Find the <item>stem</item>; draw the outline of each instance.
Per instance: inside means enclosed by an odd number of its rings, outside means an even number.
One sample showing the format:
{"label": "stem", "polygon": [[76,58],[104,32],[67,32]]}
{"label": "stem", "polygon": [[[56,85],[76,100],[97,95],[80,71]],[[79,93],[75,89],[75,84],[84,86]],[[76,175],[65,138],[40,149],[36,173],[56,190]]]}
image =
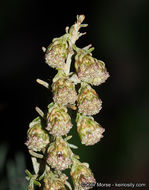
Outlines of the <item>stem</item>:
{"label": "stem", "polygon": [[35,174],[38,174],[39,170],[39,168],[40,164],[38,163],[36,158],[35,157],[31,157],[32,161]]}
{"label": "stem", "polygon": [[[71,59],[74,53],[73,48],[73,46],[75,43],[79,38],[80,37],[83,35],[87,34],[85,33],[79,33],[79,29],[82,27],[86,27],[87,25],[85,24],[81,25],[81,24],[85,18],[85,16],[84,15],[80,15],[78,16],[77,14],[77,22],[71,27],[69,31],[70,35],[69,44],[69,51],[66,62],[64,70],[67,76],[69,74],[71,65]],[[66,31],[68,32],[68,27],[66,27]]]}
{"label": "stem", "polygon": [[72,49],[72,47],[70,43],[69,44],[70,48],[69,46],[70,52],[67,57],[65,68],[64,70],[65,70],[66,75],[68,75],[70,71],[71,64],[71,60],[72,56],[74,53]]}

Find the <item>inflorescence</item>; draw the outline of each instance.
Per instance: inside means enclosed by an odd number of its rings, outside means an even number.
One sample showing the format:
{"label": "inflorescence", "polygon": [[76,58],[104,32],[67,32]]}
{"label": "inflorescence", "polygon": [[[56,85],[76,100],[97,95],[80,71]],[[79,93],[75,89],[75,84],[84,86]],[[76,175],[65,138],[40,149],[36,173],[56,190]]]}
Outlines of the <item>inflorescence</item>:
{"label": "inflorescence", "polygon": [[[91,189],[93,185],[84,185],[87,184],[95,184],[96,181],[89,167],[88,163],[81,163],[79,160],[79,156],[73,153],[72,148],[78,148],[67,141],[73,136],[67,136],[73,126],[67,109],[72,109],[76,111],[76,121],[77,131],[81,141],[81,143],[87,146],[93,145],[101,140],[103,133],[105,130],[100,124],[96,122],[92,116],[99,113],[102,107],[102,102],[95,90],[91,87],[94,85],[97,86],[105,82],[109,76],[109,74],[106,69],[103,61],[98,60],[92,56],[91,52],[95,49],[89,45],[83,48],[78,48],[75,44],[80,37],[86,33],[79,33],[80,28],[87,27],[87,24],[82,24],[85,17],[84,15],[79,15],[75,24],[70,27],[66,27],[66,34],[58,38],[54,38],[48,47],[42,49],[45,53],[45,62],[51,67],[56,69],[57,73],[53,80],[52,88],[53,96],[53,101],[48,105],[46,114],[37,107],[36,110],[40,115],[32,121],[29,125],[27,136],[26,146],[28,147],[32,160],[34,170],[34,174],[32,174],[26,169],[27,178],[29,182],[28,190],[34,190],[36,185],[37,186],[44,190],[66,190],[67,188],[72,189],[71,186],[67,180],[69,178],[62,171],[70,167],[70,172],[75,190],[84,190]],[[50,84],[37,78],[37,82],[46,87],[46,88],[50,88]],[[74,64],[75,72],[70,72],[71,64]],[[76,92],[76,85],[80,85],[80,89]]]}

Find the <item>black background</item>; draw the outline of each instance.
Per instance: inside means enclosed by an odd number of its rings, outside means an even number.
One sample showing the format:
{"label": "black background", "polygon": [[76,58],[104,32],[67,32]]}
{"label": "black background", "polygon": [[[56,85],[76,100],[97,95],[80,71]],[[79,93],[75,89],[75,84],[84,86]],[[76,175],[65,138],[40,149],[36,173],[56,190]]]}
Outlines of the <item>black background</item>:
{"label": "black background", "polygon": [[[87,35],[79,39],[76,45],[83,47],[91,43],[95,48],[93,56],[105,62],[111,77],[107,81],[99,87],[95,87],[103,102],[103,108],[101,112],[94,117],[106,130],[103,139],[96,145],[92,147],[86,147],[81,145],[77,152],[80,156],[82,161],[89,162],[97,182],[140,182],[148,184],[148,164],[149,156],[148,152],[149,142],[149,104],[148,97],[149,93],[148,86],[149,79],[148,74],[149,65],[148,60],[149,28],[148,24],[149,16],[149,4],[147,0],[114,0],[110,1],[106,0],[82,1],[30,1],[19,0],[7,1],[0,2],[0,120],[1,130],[0,134],[1,138],[0,142],[6,142],[9,146],[8,159],[13,158],[17,151],[22,151],[25,155],[27,167],[31,169],[31,161],[24,143],[26,140],[26,134],[29,122],[37,116],[34,107],[38,106],[44,110],[48,104],[52,101],[52,93],[36,83],[36,77],[50,82],[57,72],[44,63],[44,55],[41,49],[42,46],[48,47],[54,37],[58,37],[64,34],[66,26],[70,26],[75,22],[77,14],[85,14],[86,18],[84,22],[90,25],[82,31],[87,31]],[[74,139],[78,145],[78,139],[76,136]]]}

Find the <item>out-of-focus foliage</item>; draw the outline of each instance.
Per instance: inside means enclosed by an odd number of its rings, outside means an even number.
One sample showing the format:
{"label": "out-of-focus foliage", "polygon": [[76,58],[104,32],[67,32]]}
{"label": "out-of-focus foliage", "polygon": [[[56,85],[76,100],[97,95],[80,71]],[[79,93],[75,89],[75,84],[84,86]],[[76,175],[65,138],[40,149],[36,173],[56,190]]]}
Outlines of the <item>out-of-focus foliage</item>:
{"label": "out-of-focus foliage", "polygon": [[7,181],[4,176],[4,165],[6,157],[8,151],[8,147],[6,143],[5,145],[4,143],[0,145],[0,189],[5,190],[7,187]]}
{"label": "out-of-focus foliage", "polygon": [[7,161],[8,147],[8,145],[4,143],[0,145],[0,190],[26,190],[27,188],[27,182],[25,179],[25,172],[24,172],[26,167],[25,160],[24,156],[22,152],[17,152],[14,157],[14,159],[10,159],[10,157]]}

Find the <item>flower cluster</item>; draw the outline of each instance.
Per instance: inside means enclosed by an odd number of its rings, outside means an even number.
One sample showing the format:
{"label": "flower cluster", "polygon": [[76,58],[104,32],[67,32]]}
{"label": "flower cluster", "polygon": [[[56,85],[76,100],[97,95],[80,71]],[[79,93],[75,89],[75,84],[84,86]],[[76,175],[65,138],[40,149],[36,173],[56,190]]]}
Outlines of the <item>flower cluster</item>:
{"label": "flower cluster", "polygon": [[27,133],[28,133],[28,139],[26,143],[25,143],[28,147],[30,149],[34,151],[40,151],[46,147],[49,143],[50,141],[49,136],[47,132],[44,128],[40,117],[38,117],[32,121],[29,126],[29,129]]}
{"label": "flower cluster", "polygon": [[[40,116],[35,119],[30,123],[27,135],[27,140],[25,144],[28,148],[31,155],[35,174],[31,174],[27,169],[26,172],[28,176],[27,179],[30,181],[28,190],[34,190],[36,184],[44,190],[63,190],[67,189],[66,186],[72,189],[67,180],[67,176],[62,171],[70,168],[70,172],[75,190],[85,190],[90,189],[95,185],[96,181],[87,163],[81,163],[78,156],[73,153],[72,148],[76,148],[76,146],[68,143],[71,136],[67,136],[73,126],[71,120],[68,110],[71,109],[76,110],[76,129],[81,140],[81,143],[87,146],[93,145],[100,141],[103,136],[104,129],[94,120],[93,115],[98,114],[102,107],[102,102],[95,90],[93,89],[93,85],[97,86],[105,82],[109,75],[103,62],[93,57],[91,52],[94,49],[89,46],[81,49],[75,46],[75,42],[85,33],[80,33],[79,29],[88,25],[82,23],[84,19],[84,15],[77,16],[77,22],[71,27],[66,27],[66,34],[65,34],[59,38],[55,38],[45,51],[45,61],[50,67],[54,68],[58,71],[56,75],[53,79],[52,87],[53,97],[53,101],[49,104],[46,112],[42,112],[38,107],[36,110]],[[49,88],[49,84],[39,79],[36,81],[48,88]],[[75,72],[70,72],[70,68],[74,62]],[[79,89],[77,92],[76,85],[78,85]]]}
{"label": "flower cluster", "polygon": [[54,42],[50,44],[47,49],[45,56],[45,62],[50,66],[53,68],[62,68],[64,67],[68,52],[68,45],[67,41],[63,38],[60,38],[52,41]]}
{"label": "flower cluster", "polygon": [[94,85],[98,86],[99,85],[105,82],[106,80],[109,76],[109,74],[106,69],[105,66],[104,62],[100,60],[96,60],[98,59],[92,57],[89,53],[84,52],[80,52],[76,55],[75,60],[75,66],[78,76],[80,80],[88,83]]}
{"label": "flower cluster", "polygon": [[106,130],[100,126],[95,120],[94,122],[94,118],[90,116],[86,116],[79,113],[78,112],[76,120],[77,122],[77,130],[81,140],[82,144],[89,145],[93,145],[100,141],[100,140],[103,136],[102,133]]}
{"label": "flower cluster", "polygon": [[67,112],[67,108],[62,105],[58,104],[51,103],[48,107],[49,109],[48,108],[47,119],[47,125],[46,129],[48,130],[51,135],[56,136],[60,136],[67,135],[67,134],[70,130],[72,127],[71,119],[68,113]]}
{"label": "flower cluster", "polygon": [[57,103],[64,105],[73,104],[74,104],[77,99],[77,94],[75,88],[75,84],[69,80],[68,81],[68,77],[64,74],[63,75],[61,74],[65,71],[62,70],[61,69],[53,80],[54,81],[52,85],[52,89],[54,97],[53,98],[54,102]]}

